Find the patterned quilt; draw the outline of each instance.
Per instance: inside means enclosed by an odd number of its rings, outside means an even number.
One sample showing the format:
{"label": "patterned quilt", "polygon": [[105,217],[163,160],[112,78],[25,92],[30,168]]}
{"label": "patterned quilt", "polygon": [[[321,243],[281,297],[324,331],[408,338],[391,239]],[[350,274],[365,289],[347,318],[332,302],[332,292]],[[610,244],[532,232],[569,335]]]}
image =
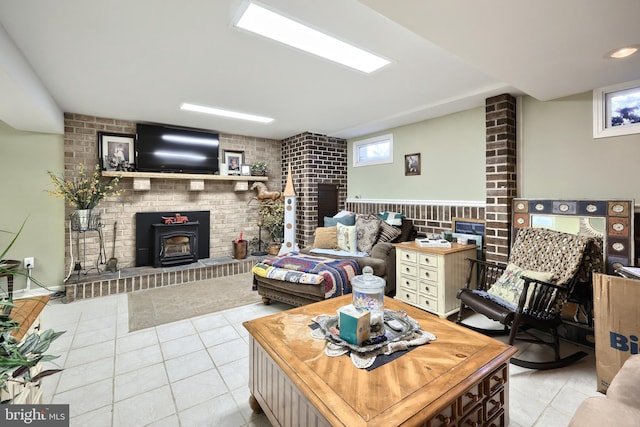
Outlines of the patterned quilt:
{"label": "patterned quilt", "polygon": [[337,259],[293,252],[282,257],[267,258],[253,267],[252,272],[258,276],[296,283],[301,283],[313,285],[320,285],[324,282],[325,290],[325,299],[351,293],[351,279],[355,276],[360,274],[359,266],[355,260],[347,259]]}

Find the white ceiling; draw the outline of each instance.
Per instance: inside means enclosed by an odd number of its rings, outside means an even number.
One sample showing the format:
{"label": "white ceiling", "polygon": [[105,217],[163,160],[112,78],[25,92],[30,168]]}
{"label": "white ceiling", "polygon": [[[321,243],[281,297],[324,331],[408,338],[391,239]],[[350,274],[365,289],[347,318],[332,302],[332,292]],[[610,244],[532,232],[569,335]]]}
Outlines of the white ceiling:
{"label": "white ceiling", "polygon": [[[640,55],[618,61],[604,58],[604,53],[621,46],[640,43],[640,1],[636,0],[493,0],[489,1],[461,0],[453,2],[430,0],[264,0],[260,3],[394,61],[391,65],[369,76],[233,28],[231,24],[242,0],[192,0],[182,1],[134,0],[89,1],[85,0],[1,0],[0,9],[0,71],[0,120],[20,130],[62,133],[62,111],[128,120],[155,122],[210,129],[233,134],[281,139],[307,131],[348,138],[483,105],[485,98],[503,93],[527,94],[544,101],[613,84],[640,79]],[[179,111],[182,101],[276,118],[271,124],[257,124]]]}

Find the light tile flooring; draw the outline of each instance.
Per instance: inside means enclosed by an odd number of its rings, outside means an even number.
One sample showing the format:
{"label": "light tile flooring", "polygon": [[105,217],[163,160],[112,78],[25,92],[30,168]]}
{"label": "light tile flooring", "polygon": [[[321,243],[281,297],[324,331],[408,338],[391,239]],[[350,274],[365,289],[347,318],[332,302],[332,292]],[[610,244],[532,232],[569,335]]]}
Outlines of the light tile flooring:
{"label": "light tile flooring", "polygon": [[[278,303],[267,306],[260,303],[129,333],[127,296],[123,294],[80,301],[64,304],[58,300],[52,300],[43,312],[43,328],[68,331],[53,344],[49,353],[62,355],[55,362],[65,370],[43,380],[43,403],[64,403],[70,405],[71,426],[186,426],[270,426],[265,416],[253,414],[248,405],[248,334],[242,325],[243,321],[267,315],[291,307]],[[543,427],[566,426],[577,406],[588,396],[596,395],[595,358],[591,350],[589,356],[568,368],[548,371],[532,371],[511,365],[510,411],[512,427],[538,426]]]}

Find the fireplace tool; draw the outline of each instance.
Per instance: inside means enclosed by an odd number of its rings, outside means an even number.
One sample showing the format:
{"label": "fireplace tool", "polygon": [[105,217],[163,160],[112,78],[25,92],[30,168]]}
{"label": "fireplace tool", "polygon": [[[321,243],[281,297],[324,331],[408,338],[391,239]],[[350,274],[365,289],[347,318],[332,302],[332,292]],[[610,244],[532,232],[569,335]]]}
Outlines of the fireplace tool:
{"label": "fireplace tool", "polygon": [[110,272],[116,272],[117,270],[117,260],[115,257],[115,247],[116,239],[117,225],[117,221],[114,221],[113,238],[112,253],[112,257],[107,261],[106,270]]}
{"label": "fireplace tool", "polygon": [[258,245],[258,250],[251,253],[252,256],[262,256],[267,255],[267,252],[262,250],[261,247],[262,242],[261,238],[261,234],[262,224],[263,226],[262,218],[258,218],[257,222],[258,228],[259,226]]}

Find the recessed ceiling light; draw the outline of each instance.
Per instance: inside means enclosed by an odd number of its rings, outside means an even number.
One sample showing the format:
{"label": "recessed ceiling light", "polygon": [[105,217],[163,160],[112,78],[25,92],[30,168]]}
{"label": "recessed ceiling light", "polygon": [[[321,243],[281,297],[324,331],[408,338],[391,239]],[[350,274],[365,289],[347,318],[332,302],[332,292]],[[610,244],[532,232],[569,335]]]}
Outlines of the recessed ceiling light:
{"label": "recessed ceiling light", "polygon": [[269,123],[275,120],[272,118],[244,113],[221,109],[203,106],[187,103],[183,103],[180,108],[183,110],[197,112],[219,116],[264,123]]}
{"label": "recessed ceiling light", "polygon": [[617,49],[608,53],[607,56],[614,59],[618,59],[625,58],[636,53],[638,50],[639,45],[631,45],[633,46],[629,46]]}
{"label": "recessed ceiling light", "polygon": [[390,61],[328,35],[250,2],[247,7],[235,24],[237,28],[243,29],[293,47],[366,73],[371,73],[389,64]]}

